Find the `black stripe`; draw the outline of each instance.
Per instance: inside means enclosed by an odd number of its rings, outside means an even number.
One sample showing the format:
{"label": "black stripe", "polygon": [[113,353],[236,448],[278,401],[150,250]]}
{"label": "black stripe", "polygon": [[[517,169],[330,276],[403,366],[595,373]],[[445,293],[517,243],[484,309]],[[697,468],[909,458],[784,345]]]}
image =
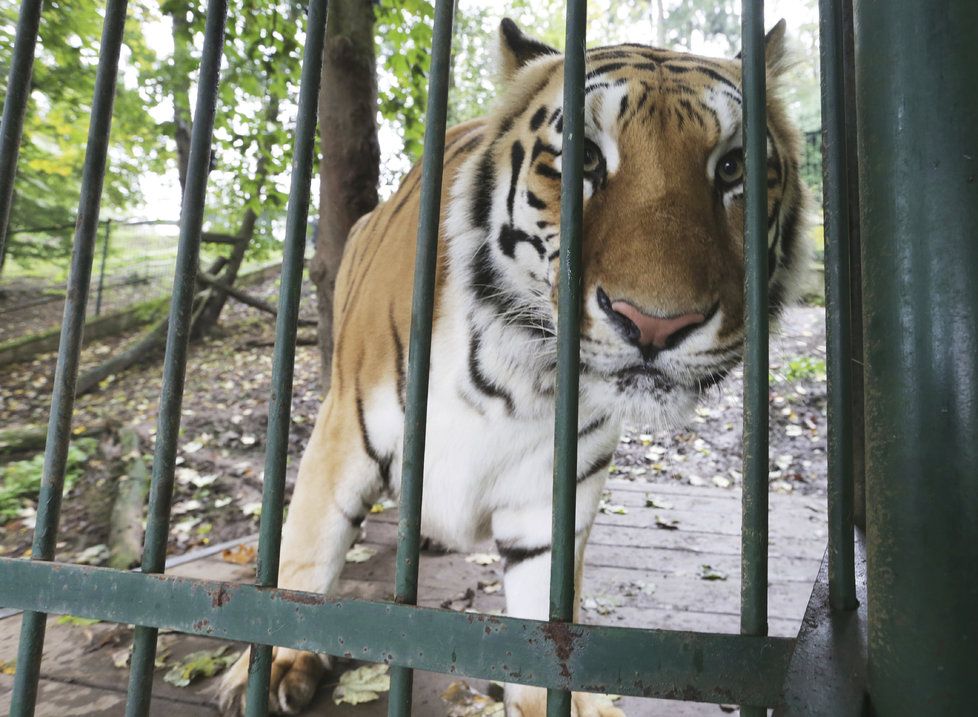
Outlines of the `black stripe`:
{"label": "black stripe", "polygon": [[480,392],[488,397],[501,399],[505,405],[507,413],[511,416],[514,412],[514,403],[512,397],[504,390],[491,381],[482,371],[479,362],[479,351],[481,338],[477,330],[472,330],[470,337],[470,347],[468,364],[470,379],[474,387]]}
{"label": "black stripe", "polygon": [[531,191],[527,190],[527,201],[530,207],[537,209],[545,209],[548,205],[543,201],[535,194]]}
{"label": "black stripe", "polygon": [[390,311],[390,326],[394,345],[395,355],[396,386],[397,398],[403,414],[405,410],[406,380],[404,364],[404,347],[398,332],[394,316],[394,310],[392,305]]}
{"label": "black stripe", "polygon": [[356,392],[356,407],[358,423],[364,449],[370,459],[375,462],[378,468],[379,479],[385,489],[389,488],[390,484],[390,469],[393,456],[391,455],[381,456],[372,444],[370,440],[365,422],[362,396],[361,395],[359,385],[357,385]]}
{"label": "black stripe", "polygon": [[578,439],[581,439],[589,435],[605,425],[608,420],[608,416],[601,416],[594,419],[578,431]]}
{"label": "black stripe", "polygon": [[579,484],[607,469],[613,459],[614,453],[614,448],[605,454],[599,456],[593,460],[582,470],[578,469],[577,482]]}
{"label": "black stripe", "polygon": [[470,221],[475,227],[488,228],[492,202],[492,190],[496,179],[491,147],[489,147],[480,159],[473,188],[473,193],[470,214]]}
{"label": "black stripe", "polygon": [[512,170],[510,187],[507,199],[507,208],[509,216],[512,221],[513,215],[516,191],[520,173],[525,155],[525,151],[521,142],[518,141],[513,143],[511,150],[511,162]]}
{"label": "black stripe", "polygon": [[504,545],[497,542],[497,549],[504,562],[504,569],[507,570],[516,566],[523,562],[540,556],[550,551],[552,546],[547,545],[528,548],[512,545]]}
{"label": "black stripe", "polygon": [[622,97],[619,110],[618,116],[618,120],[622,119],[627,111],[629,104],[629,99],[627,94]]}
{"label": "black stripe", "polygon": [[537,159],[539,155],[545,152],[555,157],[561,156],[561,151],[560,149],[542,141],[540,138],[537,138],[531,153],[531,163]]}
{"label": "black stripe", "polygon": [[549,179],[560,180],[561,174],[551,166],[544,164],[536,164],[535,169],[536,173]]}
{"label": "black stripe", "polygon": [[534,114],[531,118],[530,123],[530,127],[531,131],[537,131],[545,120],[547,115],[547,110],[546,106],[541,106]]}

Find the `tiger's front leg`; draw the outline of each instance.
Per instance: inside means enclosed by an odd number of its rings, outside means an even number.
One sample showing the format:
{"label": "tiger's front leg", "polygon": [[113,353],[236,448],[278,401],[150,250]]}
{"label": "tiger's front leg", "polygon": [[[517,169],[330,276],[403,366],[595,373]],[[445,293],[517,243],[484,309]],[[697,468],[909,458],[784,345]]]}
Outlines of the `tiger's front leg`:
{"label": "tiger's front leg", "polygon": [[[350,429],[357,426],[356,416],[344,414],[342,405],[334,406],[328,397],[321,410],[314,430],[303,456],[282,536],[282,558],[279,574],[279,588],[326,594],[333,589],[345,562],[345,555],[358,534],[362,523],[384,485],[376,460],[367,453],[359,435]],[[329,663],[326,656],[277,646],[273,652],[268,708],[271,714],[298,715],[312,700]],[[219,701],[222,714],[230,717],[244,714],[250,651],[245,651],[225,675],[219,688]]]}
{"label": "tiger's front leg", "polygon": [[[551,507],[550,503],[529,507],[500,509],[493,514],[492,529],[504,567],[504,584],[507,614],[514,617],[541,620],[548,620],[551,559]],[[583,571],[584,551],[607,472],[603,470],[589,476],[578,484],[575,550],[575,584],[574,621],[579,619],[579,602]],[[546,717],[546,689],[511,683],[505,686],[506,717]],[[572,717],[624,717],[624,713],[605,699],[586,693],[573,693]]]}

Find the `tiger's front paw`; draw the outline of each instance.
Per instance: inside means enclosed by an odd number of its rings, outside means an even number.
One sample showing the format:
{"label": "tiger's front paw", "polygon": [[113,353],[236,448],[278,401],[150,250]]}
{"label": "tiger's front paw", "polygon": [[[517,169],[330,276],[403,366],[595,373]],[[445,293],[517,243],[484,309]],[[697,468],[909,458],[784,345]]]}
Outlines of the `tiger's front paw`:
{"label": "tiger's front paw", "polygon": [[[297,715],[312,701],[324,672],[328,669],[328,658],[312,653],[277,647],[273,649],[273,661],[271,669],[268,710],[272,715]],[[240,717],[245,714],[249,656],[247,649],[224,676],[219,687],[218,699],[221,714],[227,717]]]}
{"label": "tiger's front paw", "polygon": [[[546,717],[546,690],[542,688],[519,685],[507,685],[505,697],[506,711],[506,717]],[[624,712],[616,707],[607,695],[575,692],[572,697],[572,704],[571,713],[572,717],[625,717]]]}

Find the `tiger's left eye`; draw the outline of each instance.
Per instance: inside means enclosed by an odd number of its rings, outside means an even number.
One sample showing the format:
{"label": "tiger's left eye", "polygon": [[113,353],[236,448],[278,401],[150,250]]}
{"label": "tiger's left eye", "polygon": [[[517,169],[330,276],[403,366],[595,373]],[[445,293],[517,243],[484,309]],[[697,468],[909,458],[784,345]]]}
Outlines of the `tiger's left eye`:
{"label": "tiger's left eye", "polygon": [[600,150],[594,142],[585,138],[583,149],[583,170],[585,174],[592,174],[601,170],[603,163],[603,156]]}
{"label": "tiger's left eye", "polygon": [[722,188],[727,189],[741,182],[744,175],[744,163],[743,154],[741,149],[735,149],[723,156],[717,164],[715,175],[718,182]]}

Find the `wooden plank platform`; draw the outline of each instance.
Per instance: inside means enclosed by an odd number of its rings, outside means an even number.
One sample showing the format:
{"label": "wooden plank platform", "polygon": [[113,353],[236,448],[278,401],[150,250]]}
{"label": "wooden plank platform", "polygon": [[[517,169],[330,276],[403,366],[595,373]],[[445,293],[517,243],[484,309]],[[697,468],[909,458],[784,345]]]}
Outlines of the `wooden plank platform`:
{"label": "wooden plank platform", "polygon": [[[588,607],[581,616],[585,623],[737,633],[739,623],[739,559],[740,495],[739,490],[610,480],[610,504],[624,506],[625,514],[599,514],[587,551],[583,596]],[[127,670],[114,667],[112,656],[129,646],[131,629],[104,623],[86,627],[59,624],[49,619],[38,711],[38,716],[123,715]],[[770,634],[785,636],[796,635],[825,547],[825,499],[771,494]],[[505,597],[499,592],[488,594],[479,587],[501,579],[501,564],[478,566],[456,553],[424,552],[421,561],[421,604],[482,611],[503,610]],[[393,587],[396,511],[373,515],[365,526],[363,542],[378,551],[369,561],[347,565],[339,585],[340,595],[389,600]],[[212,703],[215,679],[201,681],[183,689],[163,683],[164,668],[156,673],[152,714],[170,717],[217,715]],[[617,703],[631,717],[688,717],[736,713],[733,707],[626,698]],[[253,579],[253,565],[235,565],[216,554],[189,560],[170,571],[184,576],[247,582]],[[350,665],[343,663],[324,683],[307,715],[326,714],[336,717],[379,717],[386,714],[386,700],[355,706],[334,706],[330,698],[338,674]],[[441,717],[448,711],[439,696],[454,678],[419,672],[415,682],[415,716]],[[159,641],[170,662],[192,651],[216,647],[218,640],[164,633]],[[16,658],[20,616],[0,620],[0,659],[8,663]],[[9,710],[12,676],[0,674],[0,714]],[[703,580],[703,565],[726,579]],[[468,680],[484,693],[490,687],[482,681]],[[662,507],[645,507],[647,493]],[[675,520],[675,530],[660,527]]]}

